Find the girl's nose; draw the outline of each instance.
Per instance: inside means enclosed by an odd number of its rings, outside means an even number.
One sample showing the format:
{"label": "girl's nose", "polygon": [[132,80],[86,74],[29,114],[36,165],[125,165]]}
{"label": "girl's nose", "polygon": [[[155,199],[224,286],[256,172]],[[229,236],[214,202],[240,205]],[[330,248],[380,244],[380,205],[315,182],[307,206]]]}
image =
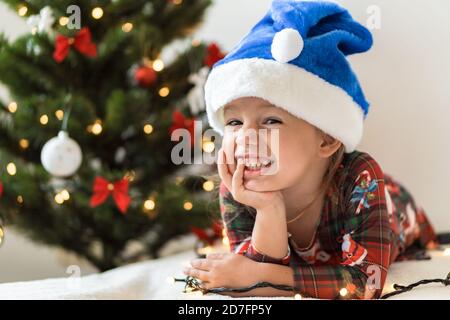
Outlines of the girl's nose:
{"label": "girl's nose", "polygon": [[241,128],[236,134],[236,144],[239,145],[245,146],[246,145],[257,145],[258,143],[258,133],[257,129],[251,128]]}

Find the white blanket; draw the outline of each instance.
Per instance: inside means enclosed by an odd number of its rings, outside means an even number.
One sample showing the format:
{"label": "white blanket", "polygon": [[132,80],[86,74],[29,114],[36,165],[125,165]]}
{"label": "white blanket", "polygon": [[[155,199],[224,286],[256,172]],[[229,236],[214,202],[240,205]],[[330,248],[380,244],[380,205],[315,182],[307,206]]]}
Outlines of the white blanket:
{"label": "white blanket", "polygon": [[[183,278],[182,267],[189,264],[190,259],[195,257],[195,253],[191,250],[156,260],[142,262],[122,267],[102,273],[76,278],[72,277],[23,282],[0,284],[0,299],[163,299],[235,299],[228,296],[212,294],[202,295],[198,292],[188,293],[183,293],[184,283],[180,282],[173,283],[168,279]],[[445,278],[450,271],[450,247],[445,251],[431,251],[432,260],[422,261],[410,261],[394,263],[390,268],[383,293],[393,291],[392,287],[394,283],[407,285],[422,279]],[[450,286],[446,287],[440,284],[429,284],[391,298],[392,299],[450,299]],[[286,297],[264,299],[292,299]]]}

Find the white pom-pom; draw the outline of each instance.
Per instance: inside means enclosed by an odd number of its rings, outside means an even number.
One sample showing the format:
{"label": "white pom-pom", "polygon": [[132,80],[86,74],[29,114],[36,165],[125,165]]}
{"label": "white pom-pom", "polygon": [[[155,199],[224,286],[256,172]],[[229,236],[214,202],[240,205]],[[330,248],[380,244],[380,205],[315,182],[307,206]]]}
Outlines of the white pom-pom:
{"label": "white pom-pom", "polygon": [[304,44],[303,38],[297,30],[290,28],[286,28],[276,33],[273,39],[271,50],[273,58],[277,61],[282,63],[286,63],[293,60],[299,56],[303,50]]}

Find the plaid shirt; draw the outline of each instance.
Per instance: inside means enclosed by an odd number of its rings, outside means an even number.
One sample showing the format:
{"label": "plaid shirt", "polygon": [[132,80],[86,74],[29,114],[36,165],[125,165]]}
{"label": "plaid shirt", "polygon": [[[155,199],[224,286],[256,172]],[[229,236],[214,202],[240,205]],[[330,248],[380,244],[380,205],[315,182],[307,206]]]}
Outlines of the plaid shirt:
{"label": "plaid shirt", "polygon": [[437,245],[437,238],[422,208],[416,204],[409,192],[391,177],[385,175],[376,161],[367,153],[355,151],[345,155],[335,177],[336,186],[328,189],[320,220],[311,247],[299,250],[289,233],[288,241],[289,251],[285,259],[275,259],[259,252],[252,246],[251,238],[256,215],[255,209],[235,201],[222,182],[220,188],[220,207],[222,219],[232,252],[244,255],[256,261],[288,265],[294,270],[294,292],[309,297],[329,299],[344,298],[380,298],[389,266],[394,260],[411,259],[414,255],[413,247],[419,249]]}

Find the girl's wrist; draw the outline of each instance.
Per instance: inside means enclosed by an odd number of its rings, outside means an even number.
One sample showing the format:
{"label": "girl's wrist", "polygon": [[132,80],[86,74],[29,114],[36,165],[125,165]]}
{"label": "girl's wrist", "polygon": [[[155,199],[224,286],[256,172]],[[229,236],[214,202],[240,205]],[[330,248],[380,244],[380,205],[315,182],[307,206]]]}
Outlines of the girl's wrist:
{"label": "girl's wrist", "polygon": [[257,213],[266,214],[271,214],[269,213],[276,214],[280,214],[284,216],[285,216],[285,206],[283,202],[276,202],[268,204],[266,206],[259,208],[255,209],[257,210]]}

